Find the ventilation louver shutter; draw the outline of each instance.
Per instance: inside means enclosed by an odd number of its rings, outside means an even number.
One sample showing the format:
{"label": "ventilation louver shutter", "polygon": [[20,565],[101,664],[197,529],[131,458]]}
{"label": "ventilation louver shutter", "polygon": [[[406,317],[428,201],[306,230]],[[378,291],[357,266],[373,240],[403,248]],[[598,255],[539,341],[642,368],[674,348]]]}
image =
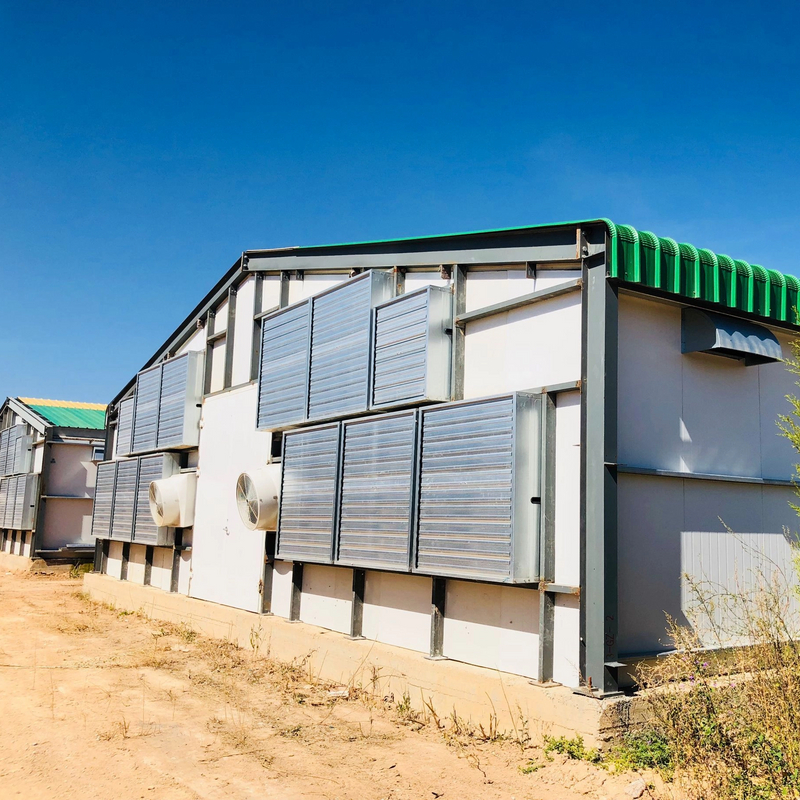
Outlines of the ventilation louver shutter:
{"label": "ventilation louver shutter", "polygon": [[185,437],[184,430],[186,411],[190,361],[188,354],[181,357],[170,360],[163,364],[158,424],[158,448],[164,448],[183,445]]}
{"label": "ventilation louver shutter", "polygon": [[372,406],[376,408],[427,401],[444,401],[450,399],[450,371],[452,315],[452,295],[449,289],[438,287],[428,287],[422,290],[402,296],[377,307],[375,313],[375,325]]}
{"label": "ventilation louver shutter", "polygon": [[308,387],[308,358],[310,327],[309,323],[310,300],[262,319],[257,428],[264,430],[275,429],[304,421],[306,412],[306,398]]}
{"label": "ventilation louver shutter", "polygon": [[392,278],[387,272],[370,271],[313,298],[308,413],[309,420],[317,420],[366,411],[369,403],[371,318],[373,306],[390,299],[393,289]]}
{"label": "ventilation louver shutter", "polygon": [[0,434],[0,475],[8,475],[7,463],[10,433],[11,429],[4,429]]}
{"label": "ventilation louver shutter", "polygon": [[132,452],[142,452],[156,449],[158,438],[158,417],[161,388],[161,365],[142,371],[137,375],[135,400],[134,423],[132,439]]}
{"label": "ventilation louver shutter", "polygon": [[21,530],[32,530],[35,512],[36,492],[38,484],[38,475],[26,474],[17,477],[16,497],[13,524],[14,529]]}
{"label": "ventilation louver shutter", "polygon": [[32,467],[32,437],[26,433],[23,427],[16,439],[14,453],[14,464],[13,471],[18,474],[29,473]]}
{"label": "ventilation louver shutter", "polygon": [[284,433],[284,442],[277,547],[279,557],[287,559],[295,558],[305,561],[320,563],[330,563],[332,559],[333,534],[336,505],[340,424],[336,423],[327,425]]}
{"label": "ventilation louver shutter", "polygon": [[132,450],[133,419],[135,398],[133,397],[120,401],[118,413],[116,440],[116,456],[129,456]]}
{"label": "ventilation louver shutter", "polygon": [[117,461],[100,463],[97,468],[95,491],[93,504],[92,535],[98,538],[109,538],[113,503],[116,468]]}
{"label": "ventilation louver shutter", "polygon": [[0,528],[4,528],[5,516],[5,512],[8,495],[8,479],[3,477],[0,481]]}
{"label": "ventilation louver shutter", "polygon": [[151,482],[170,476],[176,468],[170,456],[157,455],[140,458],[140,462],[135,515],[133,540],[138,543],[158,545],[166,545],[170,529],[158,527],[152,517],[149,502],[149,491]]}
{"label": "ventilation louver shutter", "polygon": [[537,579],[538,562],[540,430],[540,398],[518,393],[505,397],[437,406],[422,410],[420,477],[416,569],[426,573],[504,582],[529,582]]}
{"label": "ventilation louver shutter", "polygon": [[417,412],[410,411],[344,423],[341,494],[339,518],[338,563],[347,565],[405,570],[409,569]]}
{"label": "ventilation louver shutter", "polygon": [[111,528],[111,538],[126,541],[131,541],[133,520],[136,497],[138,459],[117,461],[117,467]]}
{"label": "ventilation louver shutter", "polygon": [[13,529],[14,511],[16,500],[18,478],[14,477],[10,477],[6,479],[7,483],[7,496],[4,514],[4,527],[7,529]]}

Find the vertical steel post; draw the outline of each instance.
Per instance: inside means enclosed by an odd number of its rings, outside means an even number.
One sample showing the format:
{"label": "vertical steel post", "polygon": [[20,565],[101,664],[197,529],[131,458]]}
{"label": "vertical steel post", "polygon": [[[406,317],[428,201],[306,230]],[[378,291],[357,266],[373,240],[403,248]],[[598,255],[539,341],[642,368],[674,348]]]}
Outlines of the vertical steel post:
{"label": "vertical steel post", "polygon": [[145,563],[143,584],[146,586],[150,586],[152,582],[152,571],[154,552],[154,546],[148,545],[145,552]]}
{"label": "vertical steel post", "polygon": [[175,539],[173,549],[173,554],[171,574],[170,589],[170,593],[177,593],[179,588],[179,578],[181,561],[183,529],[176,529],[175,534]]}
{"label": "vertical steel post", "polygon": [[618,334],[618,289],[607,280],[607,260],[609,253],[609,241],[607,236],[605,252],[583,260],[582,315],[581,472],[581,672],[586,685],[602,694],[618,692],[617,633],[618,628],[617,555],[617,390]]}
{"label": "vertical steel post", "polygon": [[232,384],[233,358],[235,326],[237,289],[231,286],[228,291],[228,302],[226,332],[225,345],[225,352],[223,386],[224,389],[230,388]]}
{"label": "vertical steel post", "polygon": [[104,539],[102,542],[102,555],[100,572],[103,574],[107,574],[108,570],[108,563],[110,544],[110,540]]}
{"label": "vertical steel post", "polygon": [[545,683],[552,681],[553,674],[554,622],[555,594],[547,590],[547,584],[555,582],[555,472],[556,394],[544,394],[542,398],[541,415],[541,434],[540,494],[541,498],[540,517],[540,547],[539,642],[538,680]]}
{"label": "vertical steel post", "polygon": [[[262,321],[260,317],[253,320],[252,344],[251,359],[250,380],[253,381],[258,379],[260,371],[261,342]],[[263,275],[257,272],[254,276],[255,283],[254,292],[254,315],[260,314],[263,300]]]}
{"label": "vertical steel post", "polygon": [[130,556],[130,542],[124,542],[122,546],[122,552],[121,565],[120,580],[123,581],[127,580],[129,560]]}
{"label": "vertical steel post", "polygon": [[260,588],[261,602],[260,613],[265,614],[271,614],[271,604],[274,570],[274,563],[276,544],[276,532],[268,531],[265,535],[264,562],[262,575],[260,583]]}
{"label": "vertical steel post", "polygon": [[[464,370],[465,348],[465,327],[453,324],[452,333],[451,378],[451,400],[461,400],[464,396]],[[454,319],[466,311],[466,287],[467,273],[465,268],[460,265],[453,265],[451,272],[453,295],[453,311]]]}
{"label": "vertical steel post", "polygon": [[302,594],[303,576],[303,563],[299,562],[293,562],[292,569],[292,580],[289,621],[299,621],[300,617],[300,610]]}
{"label": "vertical steel post", "polygon": [[93,572],[98,573],[102,571],[103,540],[99,539],[95,539],[95,544],[93,566]]}
{"label": "vertical steel post", "polygon": [[363,623],[363,611],[366,571],[363,569],[353,569],[352,580],[352,593],[351,616],[350,639],[359,639],[364,638],[362,633]]}
{"label": "vertical steel post", "polygon": [[443,658],[445,605],[446,593],[446,578],[434,577],[432,580],[432,609],[431,618],[430,657],[434,659]]}

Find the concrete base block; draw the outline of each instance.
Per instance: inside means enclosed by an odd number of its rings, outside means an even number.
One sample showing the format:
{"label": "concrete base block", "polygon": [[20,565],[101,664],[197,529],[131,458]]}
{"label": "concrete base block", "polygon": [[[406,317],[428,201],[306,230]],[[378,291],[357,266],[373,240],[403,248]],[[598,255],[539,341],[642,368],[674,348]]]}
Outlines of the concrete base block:
{"label": "concrete base block", "polygon": [[29,557],[5,552],[0,552],[0,570],[4,571],[25,572],[30,572],[33,565],[33,559]]}
{"label": "concrete base block", "polygon": [[424,654],[369,640],[351,637],[304,623],[292,623],[273,615],[262,615],[119,580],[96,572],[84,575],[84,590],[94,599],[126,610],[141,611],[153,619],[187,624],[195,631],[249,648],[257,641],[260,653],[284,662],[305,661],[311,674],[324,681],[359,686],[382,696],[392,696],[398,701],[407,693],[414,708],[422,710],[425,704],[431,704],[440,718],[445,719],[454,711],[460,717],[488,730],[491,725],[515,735],[525,730],[535,740],[544,735],[583,736],[589,746],[601,747],[619,735],[633,716],[631,706],[635,698],[598,699],[582,696],[563,686],[533,687],[527,678],[448,660],[429,660]]}

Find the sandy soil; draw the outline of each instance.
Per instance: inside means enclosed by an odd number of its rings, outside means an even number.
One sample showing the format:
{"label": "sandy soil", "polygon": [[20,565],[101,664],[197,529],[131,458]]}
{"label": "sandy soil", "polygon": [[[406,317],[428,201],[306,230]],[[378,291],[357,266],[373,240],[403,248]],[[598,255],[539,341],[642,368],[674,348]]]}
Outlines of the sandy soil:
{"label": "sandy soil", "polygon": [[[302,664],[280,665],[262,652],[254,653],[168,625],[91,603],[80,592],[80,581],[63,576],[36,576],[0,573],[0,799],[167,800],[246,798],[381,800],[496,798],[565,800],[620,797],[635,775],[614,775],[581,762],[546,759],[537,747],[502,740],[488,741],[453,728],[452,721],[418,720],[390,698],[374,697],[368,692],[317,683]],[[533,764],[542,766],[525,774],[520,769]]]}

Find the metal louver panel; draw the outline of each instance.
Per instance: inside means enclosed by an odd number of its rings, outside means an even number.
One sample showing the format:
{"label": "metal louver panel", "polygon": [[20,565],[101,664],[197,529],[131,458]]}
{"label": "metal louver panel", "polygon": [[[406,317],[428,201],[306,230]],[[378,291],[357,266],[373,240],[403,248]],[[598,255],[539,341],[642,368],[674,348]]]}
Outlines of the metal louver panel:
{"label": "metal louver panel", "polygon": [[118,413],[116,440],[116,456],[126,456],[130,455],[132,448],[133,418],[135,397],[131,397],[120,402]]}
{"label": "metal louver panel", "polygon": [[386,272],[370,271],[315,297],[313,301],[308,410],[309,419],[323,419],[367,410],[369,399],[370,367],[370,342],[372,307],[390,298],[392,290],[391,278]]}
{"label": "metal louver panel", "polygon": [[18,530],[32,530],[38,484],[38,474],[27,474],[17,477],[16,498],[14,512],[13,527]]}
{"label": "metal louver panel", "polygon": [[344,423],[342,443],[342,471],[339,514],[338,563],[356,566],[370,566],[408,570],[410,566],[411,527],[416,448],[417,411],[410,411]]}
{"label": "metal louver panel", "polygon": [[99,538],[108,538],[110,534],[110,528],[113,505],[114,490],[116,469],[116,462],[100,463],[97,468],[95,491],[93,504],[92,535]]}
{"label": "metal louver panel", "polygon": [[23,428],[15,442],[13,471],[18,474],[30,472],[32,467],[32,437],[26,433]]}
{"label": "metal louver panel", "polygon": [[8,473],[6,468],[10,433],[10,429],[5,429],[0,434],[0,475],[7,475]]}
{"label": "metal louver panel", "polygon": [[132,452],[138,452],[153,450],[157,447],[158,417],[161,386],[161,365],[141,372],[137,375],[133,432],[132,439]]}
{"label": "metal louver panel", "polygon": [[8,496],[8,479],[3,477],[0,481],[0,528],[4,527],[5,510]]}
{"label": "metal louver panel", "polygon": [[289,559],[295,558],[305,561],[330,564],[332,556],[337,490],[340,423],[328,425],[287,432],[283,440],[282,474],[277,542],[277,553],[280,558]]}
{"label": "metal louver panel", "polygon": [[308,384],[308,362],[310,327],[309,321],[310,301],[301,303],[262,319],[257,424],[258,429],[270,430],[301,422],[305,419]]}
{"label": "metal louver panel", "polygon": [[16,478],[15,495],[15,500],[14,511],[12,521],[12,529],[21,530],[23,526],[23,518],[26,507],[26,476],[20,476]]}
{"label": "metal louver panel", "polygon": [[189,354],[167,361],[162,365],[160,398],[159,403],[157,444],[159,448],[182,445],[184,441],[184,429],[189,373]]}
{"label": "metal louver panel", "polygon": [[4,526],[7,530],[13,528],[14,512],[16,498],[18,478],[14,477],[10,477],[6,479],[6,503],[4,511]]}
{"label": "metal louver panel", "polygon": [[145,544],[163,544],[159,535],[160,529],[155,523],[150,512],[149,499],[149,490],[151,482],[168,476],[172,472],[165,469],[165,461],[169,458],[161,455],[140,458],[140,462],[135,514],[133,540]]}
{"label": "metal louver panel", "polygon": [[535,396],[518,393],[503,397],[431,407],[422,411],[419,502],[418,515],[416,569],[427,573],[508,582],[529,582],[537,579],[538,561],[540,430],[539,426],[540,400]]}
{"label": "metal louver panel", "polygon": [[382,407],[424,401],[442,401],[450,399],[450,369],[451,337],[447,331],[452,329],[452,295],[449,289],[438,287],[427,287],[421,290],[395,299],[376,308],[375,323],[372,407]]}
{"label": "metal louver panel", "polygon": [[111,528],[111,538],[130,541],[132,533],[133,517],[136,498],[137,476],[139,459],[118,460],[116,477]]}

